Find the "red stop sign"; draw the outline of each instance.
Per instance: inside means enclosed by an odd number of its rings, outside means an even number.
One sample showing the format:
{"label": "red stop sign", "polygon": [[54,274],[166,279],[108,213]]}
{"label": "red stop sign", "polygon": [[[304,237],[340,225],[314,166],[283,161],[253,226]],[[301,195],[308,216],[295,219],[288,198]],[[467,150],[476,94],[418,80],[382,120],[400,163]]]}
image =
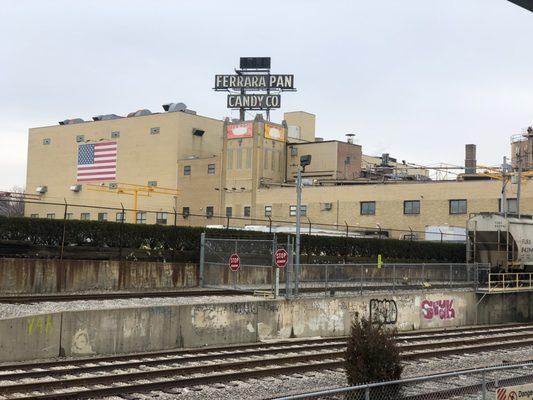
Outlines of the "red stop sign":
{"label": "red stop sign", "polygon": [[231,270],[231,271],[236,272],[240,267],[240,257],[236,252],[229,257],[229,266]]}
{"label": "red stop sign", "polygon": [[278,249],[275,253],[275,261],[276,265],[280,268],[284,268],[287,265],[288,261],[288,254],[286,250],[284,249]]}

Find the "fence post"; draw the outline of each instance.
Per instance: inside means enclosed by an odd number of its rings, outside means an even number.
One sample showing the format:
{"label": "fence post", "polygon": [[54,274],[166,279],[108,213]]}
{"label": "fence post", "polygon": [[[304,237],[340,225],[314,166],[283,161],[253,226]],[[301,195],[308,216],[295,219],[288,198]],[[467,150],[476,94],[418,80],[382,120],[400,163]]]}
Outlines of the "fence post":
{"label": "fence post", "polygon": [[361,263],[360,270],[360,292],[362,296],[363,293],[363,266]]}
{"label": "fence post", "polygon": [[269,222],[269,233],[272,233],[272,220],[270,216],[268,216]]}
{"label": "fence post", "polygon": [[122,209],[121,213],[121,217],[119,233],[119,261],[122,261],[123,255],[123,228],[125,220],[125,210],[122,202],[121,204],[121,209]]}
{"label": "fence post", "polygon": [[68,206],[66,199],[64,199],[65,207],[64,206],[64,211],[63,226],[62,237],[60,253],[60,261],[62,261],[63,257],[64,250],[64,246],[66,231],[66,230],[67,210]]}
{"label": "fence post", "polygon": [[482,370],[482,399],[485,400],[486,400],[486,394],[487,390],[486,379],[485,370]]}
{"label": "fence post", "polygon": [[[277,239],[276,234],[273,235],[272,248],[272,259],[271,276],[274,295],[274,298],[277,298],[279,294],[279,268],[277,268],[275,261],[275,253],[277,249]],[[272,276],[272,271],[273,273],[274,276]]]}
{"label": "fence post", "polygon": [[174,226],[177,226],[177,211],[175,207],[173,207],[174,211]]}
{"label": "fence post", "polygon": [[288,265],[286,266],[285,273],[285,297],[288,299],[292,298],[291,297],[291,286],[292,274],[293,256],[291,239],[290,235],[287,235],[287,243],[288,261]]}
{"label": "fence post", "polygon": [[204,265],[205,259],[205,232],[201,232],[200,253],[200,258],[199,279],[199,285],[200,287],[204,287],[205,282],[204,281],[204,273],[205,269]]}
{"label": "fence post", "polygon": [[328,264],[326,264],[325,267],[325,295],[327,298],[328,282]]}
{"label": "fence post", "polygon": [[452,287],[453,277],[453,266],[451,263],[449,266],[449,282],[450,288]]}
{"label": "fence post", "polygon": [[396,282],[396,264],[393,264],[393,292],[395,292]]}
{"label": "fence post", "polygon": [[425,263],[422,263],[422,283],[423,285],[426,280],[425,277]]}
{"label": "fence post", "polygon": [[365,389],[365,400],[370,400],[370,388],[367,386]]}

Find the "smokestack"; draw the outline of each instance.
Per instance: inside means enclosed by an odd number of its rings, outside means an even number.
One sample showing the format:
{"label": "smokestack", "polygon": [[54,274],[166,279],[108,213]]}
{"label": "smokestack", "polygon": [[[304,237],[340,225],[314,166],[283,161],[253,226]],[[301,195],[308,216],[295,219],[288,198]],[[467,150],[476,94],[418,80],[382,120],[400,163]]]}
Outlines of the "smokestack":
{"label": "smokestack", "polygon": [[465,147],[465,173],[468,174],[475,174],[476,172],[476,168],[477,164],[476,159],[476,145],[474,144],[466,144]]}

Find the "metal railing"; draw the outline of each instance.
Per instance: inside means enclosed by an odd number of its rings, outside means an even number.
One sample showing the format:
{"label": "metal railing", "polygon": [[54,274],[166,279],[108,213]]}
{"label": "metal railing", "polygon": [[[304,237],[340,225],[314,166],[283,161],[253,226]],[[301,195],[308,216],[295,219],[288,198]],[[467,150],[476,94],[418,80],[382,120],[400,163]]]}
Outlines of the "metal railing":
{"label": "metal railing", "polygon": [[488,273],[488,292],[516,292],[520,291],[533,290],[533,273],[519,272],[521,273]]}
{"label": "metal railing", "polygon": [[[301,400],[305,399],[336,400],[375,400],[414,399],[422,400],[439,399],[480,399],[484,400],[496,398],[495,393],[499,395],[505,391],[508,395],[514,390],[512,386],[533,383],[533,362],[506,365],[444,373],[385,382],[375,383],[313,392],[276,398],[276,400]],[[506,395],[502,399],[512,399]]]}

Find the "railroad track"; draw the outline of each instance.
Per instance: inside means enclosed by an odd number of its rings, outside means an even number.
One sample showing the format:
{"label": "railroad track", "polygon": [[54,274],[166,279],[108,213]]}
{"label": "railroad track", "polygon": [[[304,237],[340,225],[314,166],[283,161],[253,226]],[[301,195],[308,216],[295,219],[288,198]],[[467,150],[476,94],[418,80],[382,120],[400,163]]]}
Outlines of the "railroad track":
{"label": "railroad track", "polygon": [[[144,298],[169,297],[220,296],[243,295],[254,295],[254,289],[200,289],[198,290],[177,290],[155,291],[121,292],[91,293],[71,293],[49,294],[29,294],[19,295],[17,294],[0,296],[0,303],[21,304],[25,303],[46,302],[56,302],[86,300],[104,300],[121,299]],[[361,292],[361,287],[355,284],[354,286],[314,287],[304,287],[299,289],[299,293]],[[362,291],[392,290],[392,285],[373,285],[371,286],[363,286]],[[400,290],[420,289],[421,285],[398,285],[395,289]],[[447,284],[437,284],[432,286],[433,289],[449,287]],[[285,288],[280,288],[280,293],[282,296],[285,292]],[[453,287],[468,287],[468,285],[460,286]]]}
{"label": "railroad track", "polygon": [[207,296],[226,296],[246,294],[253,294],[253,291],[247,291],[228,289],[208,289],[204,290],[185,290],[163,291],[135,292],[90,293],[80,293],[70,294],[66,293],[60,294],[28,295],[8,295],[0,296],[0,303],[7,303],[16,304],[42,302],[58,302],[84,300],[105,300],[120,299],[143,298],[168,297],[184,297]]}
{"label": "railroad track", "polygon": [[[201,385],[268,376],[338,368],[343,366],[346,337],[290,340],[272,343],[259,343],[199,349],[181,349],[129,355],[119,355],[66,360],[65,359],[40,362],[0,364],[0,399],[56,399],[100,397],[121,394]],[[495,327],[472,327],[447,331],[401,333],[398,338],[403,358],[408,360],[454,354],[468,353],[528,345],[533,345],[533,325],[514,325]]]}

